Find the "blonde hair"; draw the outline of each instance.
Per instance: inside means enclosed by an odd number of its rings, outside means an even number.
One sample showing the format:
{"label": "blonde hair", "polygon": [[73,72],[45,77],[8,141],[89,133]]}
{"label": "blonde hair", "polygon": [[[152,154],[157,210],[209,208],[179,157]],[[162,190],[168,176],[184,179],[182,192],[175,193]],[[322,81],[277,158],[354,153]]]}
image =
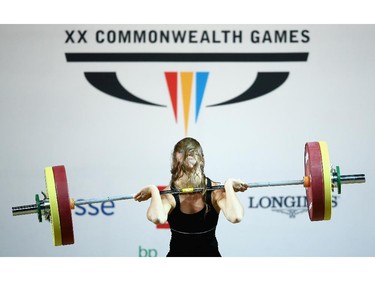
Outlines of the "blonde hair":
{"label": "blonde hair", "polygon": [[[178,142],[174,147],[172,154],[171,168],[170,173],[171,171],[171,176],[170,187],[174,186],[174,183],[185,174],[189,174],[186,169],[184,163],[189,155],[194,154],[194,156],[197,161],[196,166],[195,173],[201,176],[201,180],[198,186],[193,186],[195,187],[204,188],[204,193],[206,190],[205,178],[204,169],[205,164],[203,151],[201,146],[199,142],[195,139],[190,137],[186,137]],[[182,161],[177,158],[177,153],[181,153],[183,157]]]}

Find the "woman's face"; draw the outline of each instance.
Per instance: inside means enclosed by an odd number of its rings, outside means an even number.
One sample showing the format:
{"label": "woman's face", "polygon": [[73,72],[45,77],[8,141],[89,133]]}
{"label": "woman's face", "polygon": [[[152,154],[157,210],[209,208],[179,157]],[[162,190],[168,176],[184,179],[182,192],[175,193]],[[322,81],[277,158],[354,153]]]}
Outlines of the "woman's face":
{"label": "woman's face", "polygon": [[195,168],[198,161],[197,154],[195,151],[196,150],[191,150],[189,151],[188,151],[185,159],[185,153],[183,152],[178,152],[176,153],[176,157],[177,161],[183,165],[187,171],[191,171]]}

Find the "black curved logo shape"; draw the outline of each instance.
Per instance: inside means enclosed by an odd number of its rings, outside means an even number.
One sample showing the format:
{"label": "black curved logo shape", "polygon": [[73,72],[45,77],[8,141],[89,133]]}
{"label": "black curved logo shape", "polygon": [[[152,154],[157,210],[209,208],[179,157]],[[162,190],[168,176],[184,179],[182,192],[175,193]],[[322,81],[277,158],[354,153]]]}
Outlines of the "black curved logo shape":
{"label": "black curved logo shape", "polygon": [[126,88],[122,86],[115,72],[84,72],[85,76],[89,83],[96,88],[101,91],[109,95],[128,101],[142,104],[163,107],[167,106],[150,102],[142,99],[136,96],[129,92]]}
{"label": "black curved logo shape", "polygon": [[258,72],[257,76],[255,80],[251,86],[243,93],[234,98],[218,104],[209,105],[206,107],[212,107],[216,106],[227,105],[241,102],[256,98],[266,94],[274,90],[283,84],[286,80],[288,78],[289,72]]}
{"label": "black curved logo shape", "polygon": [[[166,105],[162,105],[141,99],[129,92],[126,88],[122,86],[115,72],[84,72],[85,76],[90,84],[99,90],[109,95],[128,101],[142,104],[162,107],[166,107]],[[250,87],[243,93],[232,99],[216,104],[206,106],[208,107],[212,107],[237,103],[247,101],[264,95],[274,90],[283,84],[289,76],[289,72],[258,72],[256,79]]]}

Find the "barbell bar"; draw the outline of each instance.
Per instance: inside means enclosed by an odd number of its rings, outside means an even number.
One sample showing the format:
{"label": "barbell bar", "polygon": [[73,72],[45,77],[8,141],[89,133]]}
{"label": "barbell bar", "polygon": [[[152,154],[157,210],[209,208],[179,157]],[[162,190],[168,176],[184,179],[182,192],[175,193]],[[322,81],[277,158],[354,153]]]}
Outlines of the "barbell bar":
{"label": "barbell bar", "polygon": [[[341,184],[356,184],[365,182],[365,174],[341,175],[340,166],[332,167],[330,162],[327,143],[322,141],[317,142],[306,142],[304,152],[304,177],[300,180],[296,180],[248,183],[249,188],[284,186],[292,186],[303,185],[306,191],[307,205],[310,221],[330,220],[332,209],[332,192],[335,188],[341,195]],[[61,165],[60,166],[46,167],[44,170],[47,194],[42,192],[44,197],[42,200],[37,193],[35,196],[35,204],[12,207],[12,212],[13,216],[32,214],[37,214],[39,222],[42,222],[42,217],[51,222],[52,228],[53,242],[55,246],[67,245],[74,244],[73,224],[71,211],[76,206],[122,200],[134,199],[134,194],[84,200],[82,199],[76,201],[69,197],[68,185],[65,166]],[[204,188],[184,188],[180,190],[161,190],[159,194],[184,194],[198,192],[202,192]],[[223,189],[225,185],[217,185],[206,189],[209,190]]]}

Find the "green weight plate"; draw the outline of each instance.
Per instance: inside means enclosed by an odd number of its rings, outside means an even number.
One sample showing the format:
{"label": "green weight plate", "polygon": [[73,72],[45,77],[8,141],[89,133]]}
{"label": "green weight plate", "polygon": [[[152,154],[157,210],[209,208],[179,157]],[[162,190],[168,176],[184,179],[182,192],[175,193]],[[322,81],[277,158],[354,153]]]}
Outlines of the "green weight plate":
{"label": "green weight plate", "polygon": [[340,167],[338,166],[336,166],[337,182],[338,194],[341,194],[341,176]]}
{"label": "green weight plate", "polygon": [[42,222],[42,216],[40,203],[40,199],[38,194],[36,194],[35,197],[37,209],[38,217],[39,222]]}

